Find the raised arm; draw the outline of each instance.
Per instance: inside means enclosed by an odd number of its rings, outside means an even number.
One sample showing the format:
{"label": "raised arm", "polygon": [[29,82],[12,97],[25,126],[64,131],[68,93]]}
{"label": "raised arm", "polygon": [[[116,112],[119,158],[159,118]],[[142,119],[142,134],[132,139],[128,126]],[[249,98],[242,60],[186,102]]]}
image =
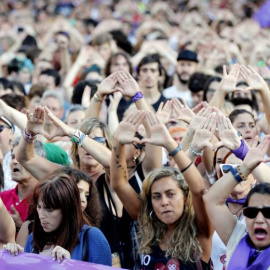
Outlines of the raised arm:
{"label": "raised arm", "polygon": [[262,160],[267,151],[269,147],[270,143],[270,136],[266,135],[260,145],[256,147],[253,146],[249,151],[244,160],[243,163],[236,168],[232,168],[230,172],[226,174],[217,181],[203,197],[204,199],[208,215],[215,228],[225,245],[227,245],[234,228],[237,222],[228,208],[225,204],[226,199],[235,187],[236,185],[240,183],[261,163],[270,160]]}
{"label": "raised arm", "polygon": [[15,224],[13,220],[7,210],[1,198],[0,199],[0,249],[4,248],[3,247],[3,244],[5,244],[9,242],[15,242],[15,235],[16,231]]}
{"label": "raised arm", "polygon": [[111,161],[111,168],[110,172],[111,184],[130,216],[136,221],[140,210],[140,202],[139,198],[137,194],[131,186],[128,181],[129,178],[127,168],[125,154],[125,144],[134,143],[132,142],[140,143],[139,139],[134,136],[137,129],[142,122],[144,118],[145,113],[141,111],[136,111],[131,114],[124,120],[120,123],[114,135],[114,140]]}
{"label": "raised arm", "polygon": [[19,144],[17,150],[15,154],[16,158],[24,168],[28,171],[37,179],[43,179],[47,175],[52,173],[57,169],[61,168],[61,165],[51,162],[46,159],[39,156],[35,154],[34,148],[34,144],[33,142],[38,134],[42,135],[45,133],[43,128],[45,121],[45,112],[43,107],[39,106],[35,108],[34,113],[27,112],[27,125]]}

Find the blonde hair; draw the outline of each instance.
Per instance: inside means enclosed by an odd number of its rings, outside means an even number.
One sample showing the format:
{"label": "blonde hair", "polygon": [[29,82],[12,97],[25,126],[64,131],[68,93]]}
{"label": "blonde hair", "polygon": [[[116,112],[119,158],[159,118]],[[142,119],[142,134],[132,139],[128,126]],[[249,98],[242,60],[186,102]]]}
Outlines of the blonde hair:
{"label": "blonde hair", "polygon": [[172,177],[182,191],[186,202],[184,208],[183,213],[178,222],[175,229],[168,242],[168,249],[166,252],[166,257],[176,258],[182,261],[195,261],[195,258],[202,255],[202,249],[199,241],[197,237],[198,228],[195,219],[194,209],[193,209],[191,197],[188,186],[185,180],[179,170],[170,168],[164,168],[160,169],[156,169],[147,176],[143,183],[141,195],[142,206],[138,221],[140,226],[139,237],[140,244],[139,253],[150,254],[152,251],[151,246],[160,244],[167,230],[167,226],[157,218],[154,212],[150,214],[153,210],[151,199],[151,189],[154,182],[164,177]]}
{"label": "blonde hair", "polygon": [[[98,119],[94,118],[87,118],[82,122],[80,128],[79,126],[79,130],[86,134],[86,135],[90,135],[96,128],[100,128],[106,138],[106,144],[107,148],[112,149],[112,137],[107,125],[99,121]],[[74,143],[73,142],[71,149],[71,156],[73,163],[74,168],[79,169],[80,169],[80,162],[78,154],[78,145]]]}

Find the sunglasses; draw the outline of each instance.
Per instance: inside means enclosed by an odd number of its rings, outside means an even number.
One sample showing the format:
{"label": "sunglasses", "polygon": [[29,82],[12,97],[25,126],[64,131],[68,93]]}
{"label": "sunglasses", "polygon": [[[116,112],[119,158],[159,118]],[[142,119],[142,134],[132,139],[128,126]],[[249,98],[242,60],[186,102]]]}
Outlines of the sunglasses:
{"label": "sunglasses", "polygon": [[235,168],[241,164],[219,164],[220,166],[221,171],[223,175],[228,173],[228,171],[229,173],[231,168]]}
{"label": "sunglasses", "polygon": [[90,136],[90,138],[99,143],[104,144],[106,142],[106,138],[104,137],[95,137],[91,138]]}
{"label": "sunglasses", "polygon": [[259,212],[261,212],[264,217],[264,218],[269,219],[270,219],[270,207],[256,208],[258,207],[245,207],[243,210],[243,215],[248,218],[252,219],[256,218]]}
{"label": "sunglasses", "polygon": [[11,129],[9,126],[1,125],[0,126],[0,134],[4,129],[5,128]]}

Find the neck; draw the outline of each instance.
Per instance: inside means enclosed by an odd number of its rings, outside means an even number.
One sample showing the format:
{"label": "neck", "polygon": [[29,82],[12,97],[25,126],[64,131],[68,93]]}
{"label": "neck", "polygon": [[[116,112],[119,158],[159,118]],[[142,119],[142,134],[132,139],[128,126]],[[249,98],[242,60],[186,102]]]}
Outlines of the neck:
{"label": "neck", "polygon": [[84,166],[83,163],[80,167],[80,170],[84,172],[89,176],[95,181],[96,181],[101,174],[104,173],[104,167],[100,164],[96,165],[98,166],[94,166],[88,167],[90,166]]}
{"label": "neck", "polygon": [[18,196],[20,200],[21,200],[28,196],[33,190],[38,182],[39,181],[34,178],[30,178],[22,181],[18,183]]}
{"label": "neck", "polygon": [[158,89],[157,87],[153,87],[151,88],[146,88],[142,89],[142,90],[144,97],[149,104],[153,104],[157,102],[159,99],[161,95],[161,94]]}
{"label": "neck", "polygon": [[175,84],[178,90],[178,91],[183,92],[191,91],[188,89],[188,88],[187,84],[182,83],[179,79],[178,76],[175,76]]}

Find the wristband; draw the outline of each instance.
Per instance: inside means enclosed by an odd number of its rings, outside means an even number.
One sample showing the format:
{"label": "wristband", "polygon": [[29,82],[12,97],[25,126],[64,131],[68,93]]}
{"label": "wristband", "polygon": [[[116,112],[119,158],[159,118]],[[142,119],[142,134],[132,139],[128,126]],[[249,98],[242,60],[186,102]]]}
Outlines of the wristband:
{"label": "wristband", "polygon": [[198,157],[199,156],[203,156],[204,150],[200,151],[202,152],[197,152],[192,146],[190,142],[189,147],[189,149],[193,155]]}
{"label": "wristband", "polygon": [[35,135],[31,134],[29,134],[25,131],[27,130],[25,128],[21,133],[24,140],[28,143],[34,143],[36,141],[38,134],[33,134]]}
{"label": "wristband", "polygon": [[169,153],[169,156],[173,157],[174,156],[180,151],[182,150],[182,148],[180,144],[179,144],[176,149],[175,149]]}
{"label": "wristband", "polygon": [[75,143],[80,146],[82,145],[84,137],[85,137],[85,134],[80,131],[81,130],[76,130],[72,137],[71,136],[71,141]]}
{"label": "wristband", "polygon": [[245,157],[249,150],[246,144],[245,143],[244,139],[241,139],[241,144],[239,148],[235,150],[230,151],[238,158],[242,160],[244,160]]}
{"label": "wristband", "polygon": [[138,100],[142,98],[143,98],[143,96],[142,92],[137,92],[132,98],[132,100],[134,103]]}
{"label": "wristband", "polygon": [[95,101],[97,102],[101,102],[102,104],[102,102],[101,98],[99,94],[95,93],[94,96]]}
{"label": "wristband", "polygon": [[236,181],[239,183],[243,181],[243,179],[239,174],[238,169],[239,171],[238,167],[240,166],[237,166],[237,168],[233,167],[230,167],[229,170],[232,174]]}

